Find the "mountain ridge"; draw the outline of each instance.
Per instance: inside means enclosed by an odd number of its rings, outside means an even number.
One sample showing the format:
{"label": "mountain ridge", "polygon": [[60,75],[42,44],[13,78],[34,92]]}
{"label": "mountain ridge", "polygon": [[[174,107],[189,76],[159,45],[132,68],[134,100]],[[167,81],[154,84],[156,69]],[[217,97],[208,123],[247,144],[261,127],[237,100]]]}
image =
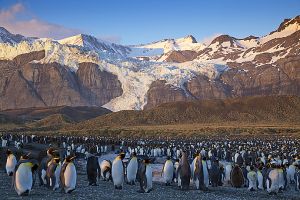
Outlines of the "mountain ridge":
{"label": "mountain ridge", "polygon": [[[103,106],[113,111],[126,110],[139,110],[154,107],[162,103],[194,99],[194,100],[241,97],[245,96],[290,95],[300,96],[300,43],[299,16],[292,19],[283,21],[276,30],[265,36],[260,37],[250,36],[240,39],[227,35],[218,36],[207,46],[197,42],[193,36],[189,35],[183,38],[162,40],[151,44],[132,47],[119,45],[107,42],[88,35],[82,34],[61,40],[30,38],[16,43],[10,36],[5,39],[12,42],[0,42],[0,109],[38,106],[59,106],[63,105],[76,106]],[[39,54],[35,52],[44,52]]]}

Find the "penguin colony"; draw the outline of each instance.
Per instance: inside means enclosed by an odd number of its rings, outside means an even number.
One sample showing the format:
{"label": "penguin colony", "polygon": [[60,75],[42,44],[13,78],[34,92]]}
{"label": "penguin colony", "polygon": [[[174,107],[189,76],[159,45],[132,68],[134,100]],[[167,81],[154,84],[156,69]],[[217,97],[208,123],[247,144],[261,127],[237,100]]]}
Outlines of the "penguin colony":
{"label": "penguin colony", "polygon": [[[1,148],[6,150],[5,168],[7,175],[12,177],[13,187],[18,195],[23,196],[29,195],[38,177],[38,184],[53,190],[61,189],[63,193],[70,193],[76,189],[77,177],[77,166],[76,159],[83,156],[86,161],[86,169],[89,186],[97,186],[97,178],[113,183],[115,190],[122,190],[124,184],[134,185],[138,183],[140,188],[139,192],[148,194],[153,188],[153,171],[151,164],[159,160],[164,160],[161,174],[166,186],[176,186],[183,190],[188,190],[193,187],[199,190],[207,191],[211,187],[229,186],[237,188],[246,188],[250,191],[263,190],[270,195],[280,193],[291,187],[300,192],[300,158],[299,154],[300,140],[296,138],[252,138],[219,138],[203,137],[200,141],[186,140],[141,139],[137,140],[131,139],[123,140],[101,137],[79,137],[61,136],[55,137],[18,135],[6,134],[1,137]],[[46,144],[50,146],[46,151],[42,151],[38,154],[28,153],[18,154],[26,144]],[[99,162],[100,155],[111,152],[117,153],[114,160],[103,160]],[[51,144],[56,144],[54,149]]]}

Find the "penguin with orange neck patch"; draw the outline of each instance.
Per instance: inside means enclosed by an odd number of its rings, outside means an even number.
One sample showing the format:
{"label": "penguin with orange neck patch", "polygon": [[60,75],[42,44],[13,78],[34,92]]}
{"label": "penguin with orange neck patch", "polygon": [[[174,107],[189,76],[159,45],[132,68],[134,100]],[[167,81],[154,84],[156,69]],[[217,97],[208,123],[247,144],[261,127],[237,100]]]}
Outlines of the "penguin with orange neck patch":
{"label": "penguin with orange neck patch", "polygon": [[15,168],[15,172],[13,175],[13,183],[15,190],[19,196],[28,196],[33,187],[34,183],[33,173],[37,170],[38,166],[38,164],[36,160],[31,160],[29,159],[29,155],[28,154],[26,155],[21,156],[20,160],[17,164]]}
{"label": "penguin with orange neck patch", "polygon": [[121,189],[123,188],[124,178],[124,172],[125,170],[123,160],[125,157],[125,153],[123,152],[121,152],[114,160],[112,164],[112,177],[115,188],[116,189]]}
{"label": "penguin with orange neck patch", "polygon": [[144,193],[148,193],[152,190],[153,186],[152,179],[152,167],[150,165],[150,160],[149,158],[145,158],[140,164],[138,172],[138,180],[140,184],[140,188],[139,192]]}
{"label": "penguin with orange neck patch", "polygon": [[66,193],[70,193],[75,190],[77,178],[77,174],[76,169],[74,162],[75,156],[69,155],[65,160],[61,169],[60,176],[60,181],[62,186],[62,190]]}

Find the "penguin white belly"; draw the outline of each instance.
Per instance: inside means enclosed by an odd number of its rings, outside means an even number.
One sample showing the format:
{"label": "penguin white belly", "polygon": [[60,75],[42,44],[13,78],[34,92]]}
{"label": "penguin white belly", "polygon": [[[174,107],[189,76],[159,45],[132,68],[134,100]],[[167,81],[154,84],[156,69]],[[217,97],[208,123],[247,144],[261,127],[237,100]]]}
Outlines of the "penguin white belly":
{"label": "penguin white belly", "polygon": [[230,182],[230,176],[232,169],[232,165],[230,164],[226,166],[225,169],[225,182],[228,183]]}
{"label": "penguin white belly", "polygon": [[207,188],[209,185],[209,176],[208,167],[206,163],[207,162],[202,162],[203,167],[203,171],[204,183]]}
{"label": "penguin white belly", "polygon": [[167,161],[165,164],[163,173],[164,177],[165,183],[171,183],[173,178],[174,171],[174,167],[172,162],[171,161]]}
{"label": "penguin white belly", "polygon": [[112,166],[112,175],[113,181],[115,186],[123,186],[124,177],[123,166],[122,161],[119,159],[115,160],[114,159]]}
{"label": "penguin white belly", "polygon": [[18,194],[19,195],[20,195],[26,191],[26,190],[31,191],[33,180],[31,168],[32,167],[28,166],[28,163],[22,163],[18,168],[15,175],[15,189]]}
{"label": "penguin white belly", "polygon": [[103,173],[107,168],[111,168],[111,166],[110,162],[106,161],[108,160],[103,160],[100,165],[101,175],[102,178],[108,180],[110,176],[110,173],[108,172],[106,173],[106,177],[104,177],[104,173]]}
{"label": "penguin white belly", "polygon": [[156,149],[154,149],[154,157],[158,157],[158,150]]}
{"label": "penguin white belly", "polygon": [[146,191],[147,192],[151,190],[153,186],[152,185],[152,167],[149,165],[146,166],[146,170],[145,174],[147,179],[147,188],[145,189]]}
{"label": "penguin white belly", "polygon": [[167,156],[171,156],[171,150],[169,149],[167,149]]}
{"label": "penguin white belly", "polygon": [[59,164],[56,168],[55,173],[55,177],[56,181],[55,185],[53,189],[54,190],[58,188],[59,188],[60,182],[60,178],[61,168],[61,164]]}
{"label": "penguin white belly", "polygon": [[270,194],[270,192],[275,192],[277,193],[279,189],[279,174],[277,169],[273,169],[271,172],[270,170],[269,177],[271,180],[271,184],[270,186],[269,181],[267,178],[267,190]]}
{"label": "penguin white belly", "polygon": [[180,150],[177,150],[176,153],[177,158],[181,157],[180,156]]}
{"label": "penguin white belly", "polygon": [[178,175],[179,177],[178,172],[179,163],[177,162],[175,162],[174,164],[174,168],[175,174],[174,172],[175,176],[174,181],[175,183],[178,182]]}
{"label": "penguin white belly", "polygon": [[194,175],[195,165],[197,158],[194,158],[194,159],[191,164],[190,166],[191,170],[191,179],[193,180],[194,179]]}
{"label": "penguin white belly", "polygon": [[284,175],[283,176],[283,172],[280,168],[278,175],[279,188],[283,189],[285,184]]}
{"label": "penguin white belly", "polygon": [[65,191],[67,192],[71,190],[74,190],[76,185],[77,175],[75,165],[73,163],[69,163],[66,168],[65,173],[64,171],[65,187]]}
{"label": "penguin white belly", "polygon": [[264,189],[263,186],[263,176],[261,172],[257,172],[258,185],[258,189],[264,190],[262,189]]}
{"label": "penguin white belly", "polygon": [[252,173],[248,173],[247,177],[249,182],[249,185],[248,190],[252,189],[256,190],[257,188],[257,178],[256,174]]}
{"label": "penguin white belly", "polygon": [[9,155],[7,159],[6,166],[6,171],[8,175],[12,174],[14,172],[15,168],[15,167],[17,163],[16,157],[13,155]]}
{"label": "penguin white belly", "polygon": [[295,166],[291,165],[287,170],[287,179],[289,183],[294,183],[295,181],[295,177],[294,179],[295,175]]}
{"label": "penguin white belly", "polygon": [[137,157],[136,159],[135,157],[131,159],[127,167],[127,178],[128,182],[131,182],[136,180],[137,170],[138,170],[138,166]]}

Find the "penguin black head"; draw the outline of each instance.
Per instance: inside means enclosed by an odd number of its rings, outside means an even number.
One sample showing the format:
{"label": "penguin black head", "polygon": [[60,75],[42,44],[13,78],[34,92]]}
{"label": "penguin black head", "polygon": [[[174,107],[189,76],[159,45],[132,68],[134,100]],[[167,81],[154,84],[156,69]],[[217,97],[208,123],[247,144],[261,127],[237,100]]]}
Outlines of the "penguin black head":
{"label": "penguin black head", "polygon": [[168,155],[166,159],[169,160],[172,158],[169,156]]}
{"label": "penguin black head", "polygon": [[52,147],[51,147],[47,150],[47,154],[53,156],[55,152],[58,152]]}
{"label": "penguin black head", "polygon": [[22,160],[26,160],[30,158],[29,157],[30,153],[28,154],[23,155],[19,158]]}
{"label": "penguin black head", "polygon": [[132,156],[132,157],[136,157],[137,156],[135,151],[134,153],[133,151]]}
{"label": "penguin black head", "polygon": [[122,160],[125,158],[125,153],[123,152],[122,151],[119,155]]}
{"label": "penguin black head", "polygon": [[8,156],[13,153],[10,149],[7,149],[6,154]]}
{"label": "penguin black head", "polygon": [[91,148],[90,151],[91,154],[96,154],[97,153],[96,148]]}
{"label": "penguin black head", "polygon": [[150,163],[150,159],[149,158],[145,158],[144,161],[145,164],[149,164]]}

